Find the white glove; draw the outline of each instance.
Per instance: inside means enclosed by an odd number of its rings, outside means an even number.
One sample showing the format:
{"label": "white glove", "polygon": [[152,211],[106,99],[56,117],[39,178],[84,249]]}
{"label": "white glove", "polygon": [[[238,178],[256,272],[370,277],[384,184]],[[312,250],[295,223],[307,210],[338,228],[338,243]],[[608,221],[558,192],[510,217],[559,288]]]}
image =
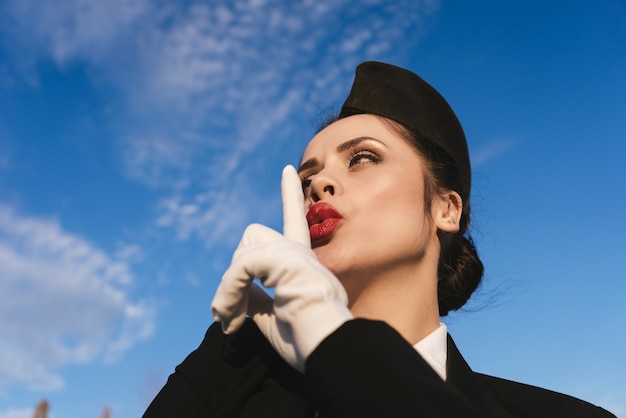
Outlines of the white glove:
{"label": "white glove", "polygon": [[[262,225],[254,224],[248,226],[234,255],[230,266],[224,274],[212,303],[212,313],[215,320],[221,322],[225,333],[233,333],[242,325],[248,313],[279,354],[297,370],[304,371],[304,362],[321,341],[345,322],[354,318],[347,307],[348,299],[345,290],[336,277],[320,263],[311,248],[309,231],[304,212],[304,201],[300,180],[293,166],[288,166],[283,170],[281,187],[283,203],[284,235]],[[257,277],[266,288],[275,288],[275,295],[273,299],[252,281]]]}

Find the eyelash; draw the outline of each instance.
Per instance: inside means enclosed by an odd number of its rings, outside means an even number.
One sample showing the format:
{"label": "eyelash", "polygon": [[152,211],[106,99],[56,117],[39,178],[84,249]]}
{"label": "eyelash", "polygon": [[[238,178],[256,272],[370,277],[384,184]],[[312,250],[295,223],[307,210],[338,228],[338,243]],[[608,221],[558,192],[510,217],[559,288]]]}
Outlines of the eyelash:
{"label": "eyelash", "polygon": [[[361,149],[356,149],[351,155],[348,162],[350,168],[354,167],[355,165],[367,163],[376,163],[380,162],[380,157],[374,152],[369,150]],[[358,162],[363,159],[370,160],[366,162]]]}
{"label": "eyelash", "polygon": [[[355,149],[350,155],[348,159],[348,168],[352,168],[355,166],[360,164],[379,163],[382,159],[374,152],[369,150],[363,149]],[[311,182],[311,177],[302,179],[302,188],[304,192],[310,186]],[[369,160],[364,162],[358,162],[362,159]]]}

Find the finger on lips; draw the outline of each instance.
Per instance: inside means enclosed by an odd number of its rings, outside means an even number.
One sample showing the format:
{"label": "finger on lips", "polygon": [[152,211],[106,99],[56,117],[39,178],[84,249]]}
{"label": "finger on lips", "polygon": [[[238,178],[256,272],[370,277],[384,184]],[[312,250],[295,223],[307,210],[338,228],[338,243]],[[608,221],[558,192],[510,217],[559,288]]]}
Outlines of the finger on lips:
{"label": "finger on lips", "polygon": [[303,245],[311,247],[308,224],[305,217],[304,204],[304,199],[301,182],[295,168],[288,164],[283,170],[281,185],[281,191],[283,204],[284,236]]}

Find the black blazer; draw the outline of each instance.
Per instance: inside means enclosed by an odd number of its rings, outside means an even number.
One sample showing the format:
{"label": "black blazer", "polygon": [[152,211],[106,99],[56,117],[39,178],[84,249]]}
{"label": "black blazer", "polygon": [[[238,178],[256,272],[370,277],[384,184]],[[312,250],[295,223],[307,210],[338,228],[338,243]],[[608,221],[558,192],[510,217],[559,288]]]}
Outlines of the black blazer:
{"label": "black blazer", "polygon": [[450,336],[448,338],[447,381],[443,381],[403,337],[383,322],[355,319],[344,324],[320,344],[306,362],[306,373],[302,375],[286,364],[270,345],[252,321],[248,320],[235,335],[224,336],[218,324],[212,324],[201,345],[180,364],[144,414],[144,418],[177,417],[220,418],[224,417],[321,418],[374,417],[574,417],[586,418],[615,416],[605,410],[572,397],[532,386],[475,373],[467,365]]}

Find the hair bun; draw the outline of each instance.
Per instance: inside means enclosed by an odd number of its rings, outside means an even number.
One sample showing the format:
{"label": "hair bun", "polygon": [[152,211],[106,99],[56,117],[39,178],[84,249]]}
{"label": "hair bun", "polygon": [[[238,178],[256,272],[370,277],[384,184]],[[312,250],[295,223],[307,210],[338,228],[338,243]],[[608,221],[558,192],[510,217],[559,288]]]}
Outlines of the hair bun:
{"label": "hair bun", "polygon": [[440,316],[445,316],[451,311],[457,310],[463,306],[478,286],[482,278],[484,270],[483,264],[479,258],[475,246],[471,237],[466,237],[462,235],[455,235],[441,255],[438,270],[438,289],[439,311]]}

